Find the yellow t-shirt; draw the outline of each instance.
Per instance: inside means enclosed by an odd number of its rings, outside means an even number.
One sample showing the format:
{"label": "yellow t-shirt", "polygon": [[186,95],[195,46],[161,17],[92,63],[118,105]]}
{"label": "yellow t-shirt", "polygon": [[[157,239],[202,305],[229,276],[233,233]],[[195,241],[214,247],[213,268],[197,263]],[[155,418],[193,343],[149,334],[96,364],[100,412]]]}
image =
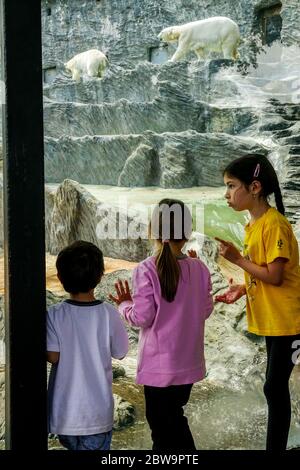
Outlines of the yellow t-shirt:
{"label": "yellow t-shirt", "polygon": [[243,253],[245,258],[260,266],[265,266],[279,257],[285,258],[289,261],[285,262],[283,284],[276,286],[262,282],[245,271],[245,280],[247,295],[247,310],[248,330],[258,335],[269,336],[275,336],[294,335],[300,333],[300,274],[298,245],[291,226],[285,217],[274,208],[271,208],[251,226],[245,225],[245,236]]}

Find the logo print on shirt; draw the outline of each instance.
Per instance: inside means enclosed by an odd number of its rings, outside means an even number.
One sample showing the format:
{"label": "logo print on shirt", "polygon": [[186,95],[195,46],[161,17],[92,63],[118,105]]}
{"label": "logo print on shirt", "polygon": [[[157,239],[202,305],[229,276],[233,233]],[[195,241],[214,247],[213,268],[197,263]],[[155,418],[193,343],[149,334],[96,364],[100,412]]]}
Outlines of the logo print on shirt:
{"label": "logo print on shirt", "polygon": [[280,238],[277,242],[277,247],[278,249],[282,249],[283,245],[283,242]]}
{"label": "logo print on shirt", "polygon": [[248,244],[244,244],[244,246],[243,255],[244,259],[249,260],[251,261],[250,257],[248,253]]}
{"label": "logo print on shirt", "polygon": [[251,275],[248,281],[247,289],[248,293],[248,296],[249,300],[254,301],[255,298],[253,294],[254,294],[255,290],[254,292],[251,291],[257,287],[257,283],[255,277]]}

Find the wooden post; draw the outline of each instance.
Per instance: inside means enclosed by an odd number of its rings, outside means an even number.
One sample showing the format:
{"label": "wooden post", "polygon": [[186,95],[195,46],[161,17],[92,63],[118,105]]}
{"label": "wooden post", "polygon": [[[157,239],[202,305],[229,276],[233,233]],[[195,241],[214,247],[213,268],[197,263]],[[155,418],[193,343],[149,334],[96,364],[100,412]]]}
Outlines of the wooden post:
{"label": "wooden post", "polygon": [[2,79],[6,85],[5,99],[6,103],[2,105],[3,127],[4,183],[4,208],[5,288],[6,380],[6,448],[13,450],[27,450],[29,446],[37,451],[47,449],[47,421],[45,340],[45,257],[43,125],[42,74],[41,20],[41,0],[1,0],[2,44]]}

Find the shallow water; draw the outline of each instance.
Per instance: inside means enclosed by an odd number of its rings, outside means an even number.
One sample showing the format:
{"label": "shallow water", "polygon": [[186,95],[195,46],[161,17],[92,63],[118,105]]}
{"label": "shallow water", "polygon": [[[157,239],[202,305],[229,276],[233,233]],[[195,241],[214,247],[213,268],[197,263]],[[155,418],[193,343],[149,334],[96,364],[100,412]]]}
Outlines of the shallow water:
{"label": "shallow water", "polygon": [[[189,418],[189,423],[197,449],[214,450],[239,450],[261,450],[265,448],[265,440],[267,420],[267,408],[262,388],[249,387],[245,389],[241,384],[233,389],[227,387],[226,382],[206,379],[194,385],[189,402],[185,408],[185,415]],[[136,409],[136,421],[135,425],[120,431],[115,431],[113,435],[112,448],[126,450],[151,449],[152,443],[149,428],[145,419],[143,392],[142,386],[134,384],[136,364],[136,352],[134,348],[122,362],[128,376],[119,378],[114,382],[114,392],[119,394],[134,405]],[[294,405],[288,447],[295,447],[300,445],[300,429],[299,414]],[[294,379],[290,394],[294,396],[297,391],[295,385],[299,384],[300,376],[300,367],[296,367],[294,373]]]}
{"label": "shallow water", "polygon": [[[212,237],[218,237],[227,239],[235,243],[241,248],[244,231],[243,227],[247,220],[247,214],[244,212],[236,212],[232,209],[228,207],[224,198],[225,188],[223,187],[212,188],[208,187],[196,187],[176,189],[165,189],[156,187],[138,188],[129,188],[112,186],[94,185],[82,185],[85,189],[93,195],[99,202],[126,210],[135,211],[139,214],[145,214],[142,219],[146,221],[149,216],[151,208],[160,200],[167,197],[170,198],[180,199],[187,204],[193,215],[193,226],[194,230]],[[58,185],[50,184],[48,187],[55,190]]]}

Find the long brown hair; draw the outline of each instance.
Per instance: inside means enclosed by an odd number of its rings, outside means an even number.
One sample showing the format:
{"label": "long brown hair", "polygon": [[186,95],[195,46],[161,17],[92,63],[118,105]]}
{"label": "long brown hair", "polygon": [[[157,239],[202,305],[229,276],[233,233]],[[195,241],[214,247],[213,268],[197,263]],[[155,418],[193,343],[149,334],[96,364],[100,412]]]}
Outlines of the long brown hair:
{"label": "long brown hair", "polygon": [[180,274],[180,267],[178,261],[171,249],[169,242],[188,240],[192,231],[192,219],[191,214],[187,206],[180,200],[166,198],[161,200],[154,209],[149,227],[149,232],[150,238],[160,241],[160,248],[156,258],[156,266],[161,288],[162,297],[169,302],[173,301],[176,295]]}

